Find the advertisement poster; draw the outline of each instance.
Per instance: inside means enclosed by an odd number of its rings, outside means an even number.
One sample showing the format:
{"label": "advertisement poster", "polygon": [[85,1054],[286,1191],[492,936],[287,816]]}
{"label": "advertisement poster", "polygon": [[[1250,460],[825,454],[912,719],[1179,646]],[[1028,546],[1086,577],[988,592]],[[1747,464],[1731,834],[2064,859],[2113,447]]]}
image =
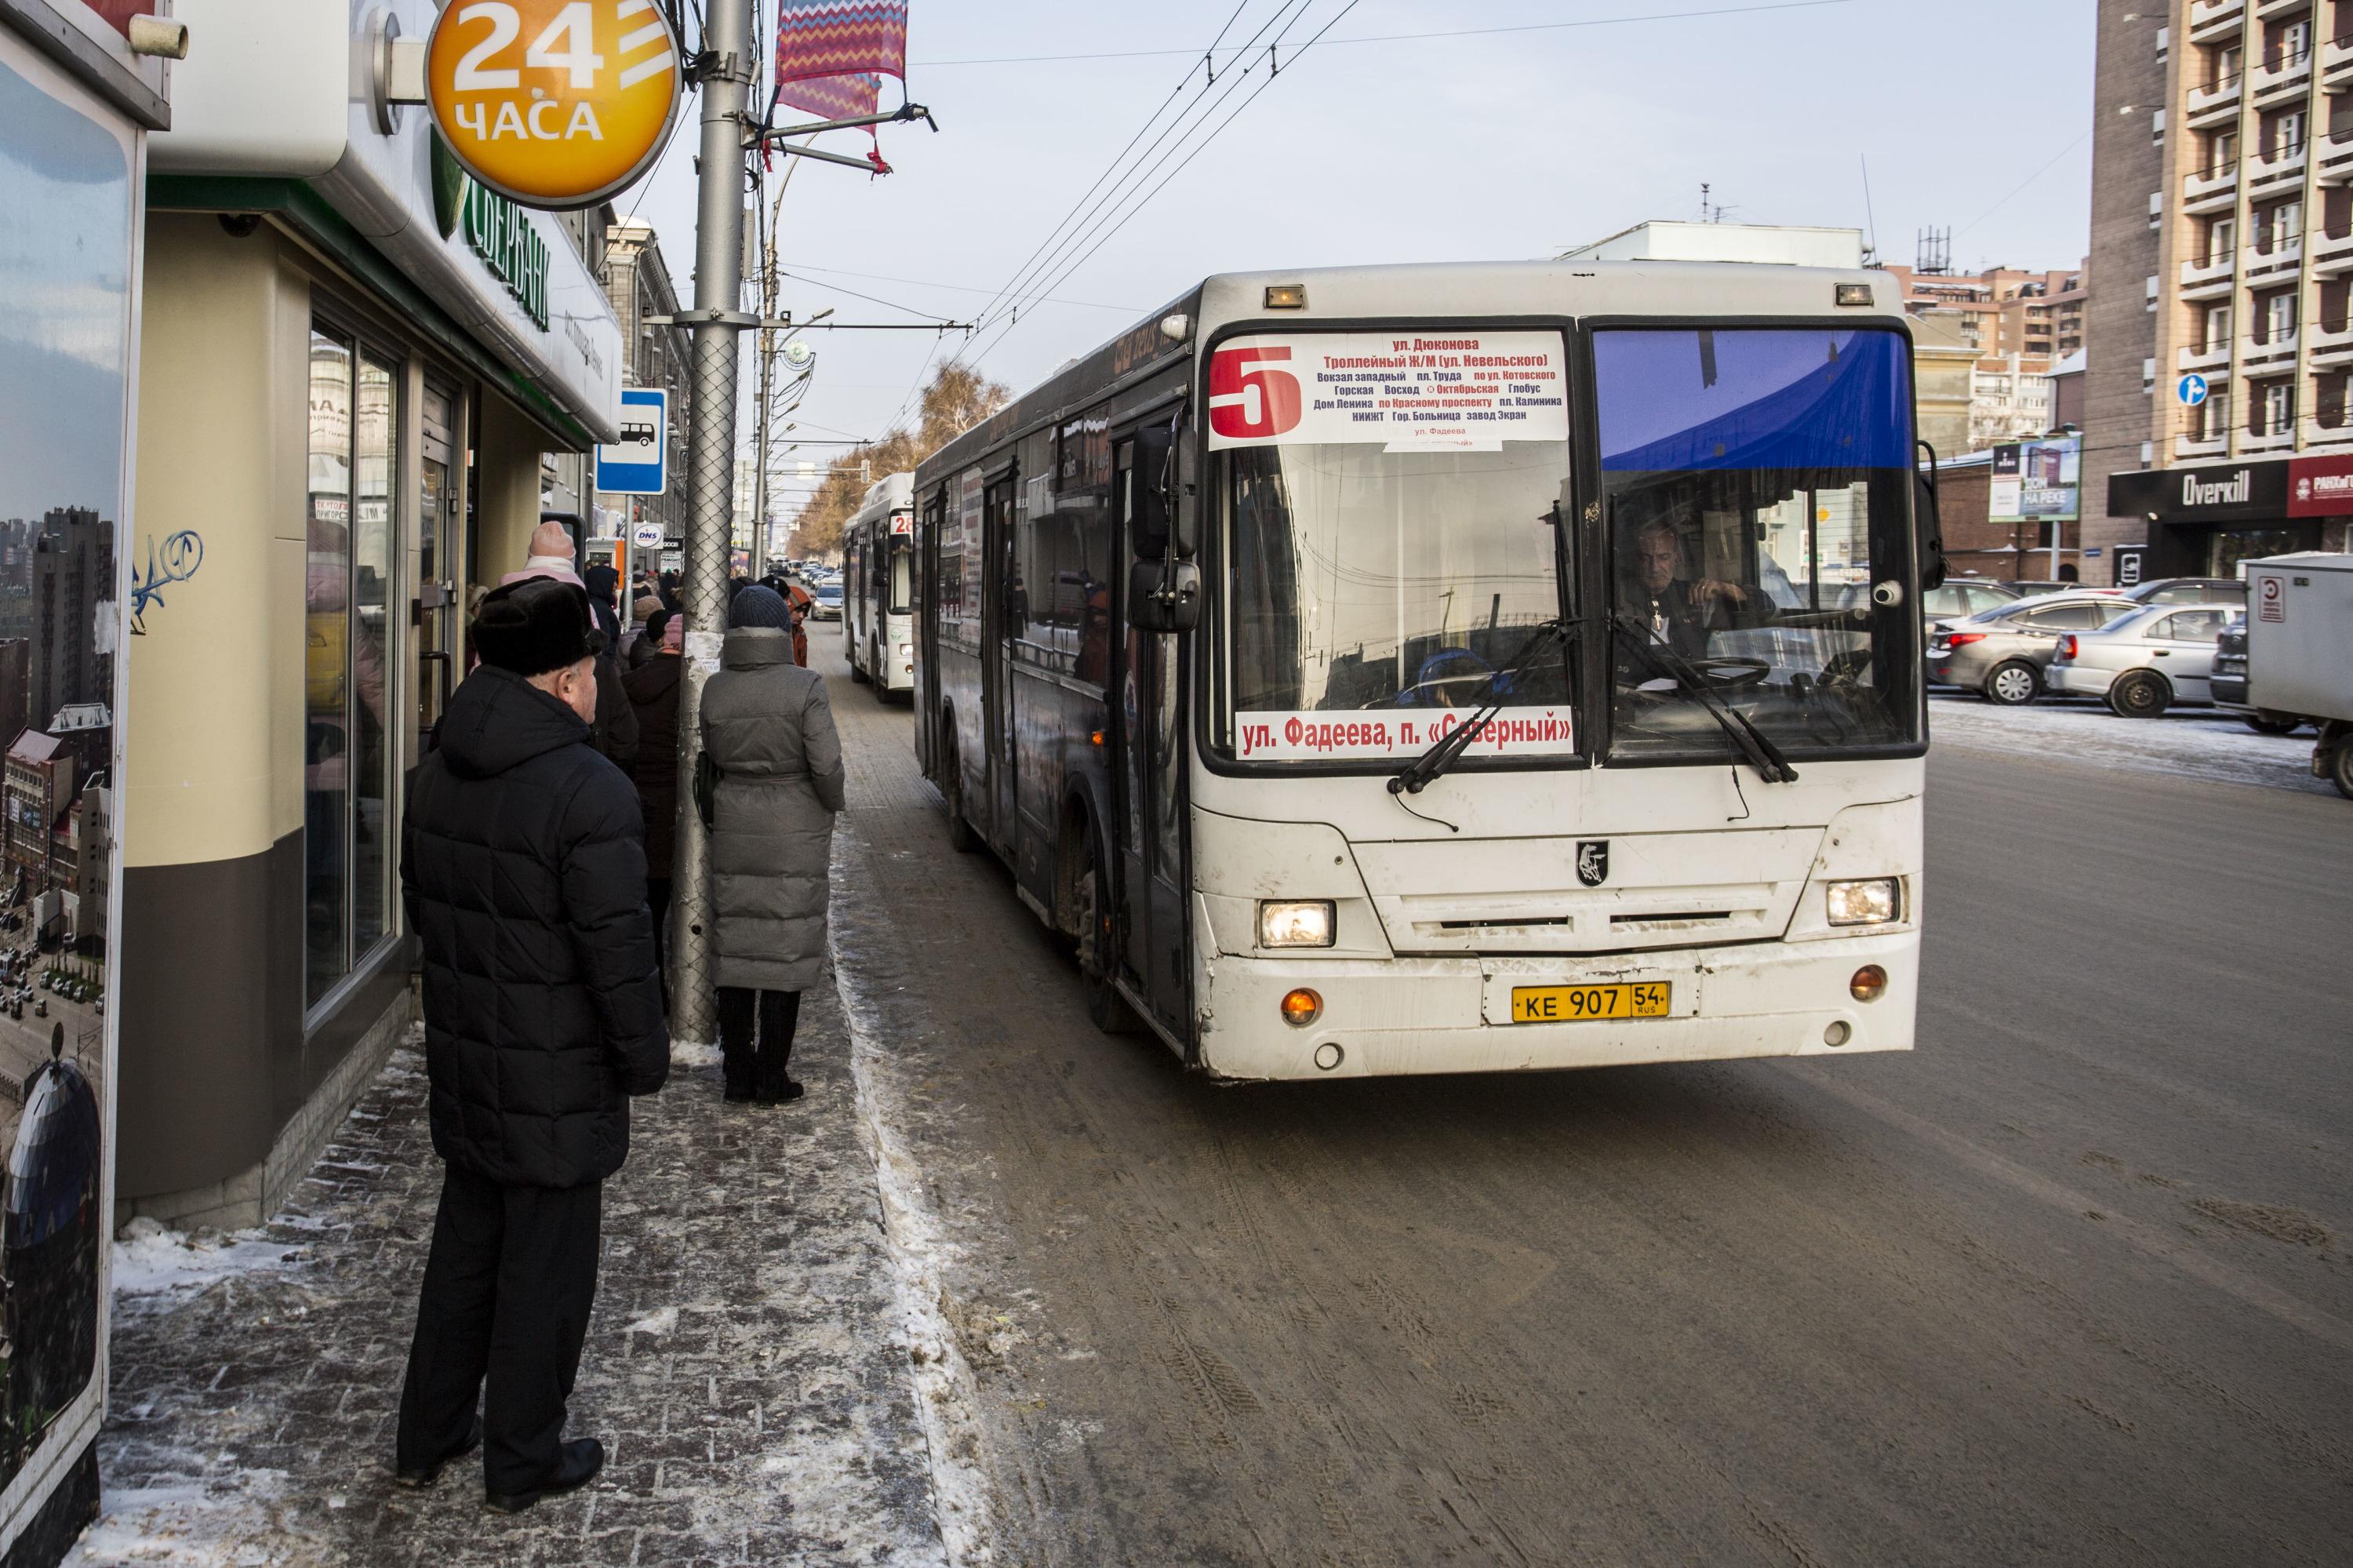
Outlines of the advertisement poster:
{"label": "advertisement poster", "polygon": [[1557,332],[1416,330],[1377,333],[1310,333],[1257,335],[1227,341],[1213,349],[1207,370],[1209,446],[1216,449],[1288,443],[1379,443],[1386,451],[1500,450],[1506,440],[1558,441],[1567,438],[1564,340]]}
{"label": "advertisement poster", "polygon": [[94,1443],[106,1388],[107,1255],[112,1161],[111,933],[115,913],[121,673],[126,579],[160,593],[172,546],[133,553],[126,518],[142,148],[130,120],[9,28],[0,27],[0,201],[17,218],[0,254],[0,399],[5,399],[5,459],[0,463],[0,1530],[7,1562],[52,1562],[98,1503]]}
{"label": "advertisement poster", "polygon": [[2074,521],[2080,516],[2081,440],[2076,437],[2007,444],[1994,448],[1989,502],[1989,519],[1993,522]]}

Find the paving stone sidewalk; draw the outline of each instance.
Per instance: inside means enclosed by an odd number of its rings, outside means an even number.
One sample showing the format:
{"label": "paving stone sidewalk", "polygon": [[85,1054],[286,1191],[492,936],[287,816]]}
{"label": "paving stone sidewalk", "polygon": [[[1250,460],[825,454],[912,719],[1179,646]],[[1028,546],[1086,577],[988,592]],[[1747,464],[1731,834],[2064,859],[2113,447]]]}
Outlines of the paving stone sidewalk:
{"label": "paving stone sidewalk", "polygon": [[76,1550],[75,1563],[419,1564],[438,1568],[538,1564],[936,1564],[944,1561],[871,1155],[858,1127],[849,1036],[830,979],[806,995],[793,1067],[809,1091],[797,1105],[772,1108],[723,1105],[714,1061],[679,1062],[662,1095],[637,1102],[628,1164],[606,1188],[602,1275],[570,1429],[605,1440],[609,1466],[599,1485],[509,1520],[483,1508],[479,1462],[453,1466],[429,1493],[393,1486],[394,1414],[441,1171],[426,1130],[422,1049],[413,1041],[399,1050],[285,1212],[266,1229],[191,1260],[200,1283],[117,1299],[111,1416],[100,1443],[106,1515]]}

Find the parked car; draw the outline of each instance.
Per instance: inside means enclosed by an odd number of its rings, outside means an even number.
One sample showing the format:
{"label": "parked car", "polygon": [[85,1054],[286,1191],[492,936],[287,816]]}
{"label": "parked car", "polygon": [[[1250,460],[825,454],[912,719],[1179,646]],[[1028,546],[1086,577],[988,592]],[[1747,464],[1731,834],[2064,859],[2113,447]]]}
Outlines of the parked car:
{"label": "parked car", "polygon": [[2063,592],[2092,591],[2107,591],[2086,588],[2082,583],[2042,579],[2004,579],[2002,585],[2021,597],[2031,597]]}
{"label": "parked car", "polygon": [[2212,665],[2221,631],[2245,612],[2224,605],[2147,605],[2100,630],[2063,635],[2045,675],[2050,689],[2070,694],[2100,697],[2121,717],[2157,717],[2177,704],[2211,704]]}
{"label": "parked car", "polygon": [[2021,705],[2042,695],[2046,683],[2045,673],[2063,636],[2071,631],[2092,631],[2136,611],[2132,602],[2113,595],[2056,594],[2015,600],[1964,620],[1940,625],[1931,631],[1926,654],[1927,679],[1932,683],[1977,689],[1991,702],[2005,705]]}
{"label": "parked car", "polygon": [[2020,594],[2003,585],[1989,580],[1971,578],[1949,578],[1939,588],[1926,591],[1922,597],[1923,620],[1931,622],[1964,620],[2014,601]]}
{"label": "parked car", "polygon": [[2246,603],[2246,584],[2238,578],[2197,577],[2174,577],[2149,580],[2125,591],[2127,597],[2142,604],[2213,604],[2243,608]]}

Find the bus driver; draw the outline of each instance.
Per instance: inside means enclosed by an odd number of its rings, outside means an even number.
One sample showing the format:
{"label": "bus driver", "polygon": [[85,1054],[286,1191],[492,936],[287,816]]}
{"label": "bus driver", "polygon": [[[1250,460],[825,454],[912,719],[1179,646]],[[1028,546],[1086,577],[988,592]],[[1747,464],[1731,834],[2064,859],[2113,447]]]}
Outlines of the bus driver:
{"label": "bus driver", "polygon": [[1715,579],[1689,579],[1677,575],[1682,556],[1681,539],[1672,523],[1661,517],[1643,524],[1638,532],[1634,556],[1638,588],[1625,602],[1673,652],[1688,660],[1707,656],[1710,633],[1736,625],[1751,607],[1752,594],[1737,585]]}

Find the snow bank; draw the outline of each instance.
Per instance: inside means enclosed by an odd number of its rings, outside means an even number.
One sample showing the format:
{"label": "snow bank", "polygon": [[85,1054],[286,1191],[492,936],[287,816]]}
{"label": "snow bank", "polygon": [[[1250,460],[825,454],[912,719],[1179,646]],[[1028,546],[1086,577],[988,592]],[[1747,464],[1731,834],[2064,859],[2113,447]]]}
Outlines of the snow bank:
{"label": "snow bank", "polygon": [[[895,1266],[897,1299],[908,1347],[917,1409],[929,1449],[937,1526],[952,1568],[975,1568],[991,1563],[989,1490],[980,1462],[982,1436],[975,1381],[955,1330],[944,1308],[950,1270],[962,1255],[929,1200],[921,1168],[898,1130],[908,1118],[890,1055],[874,1043],[888,1033],[881,1025],[882,1012],[841,950],[844,919],[831,922],[833,967],[850,1040],[859,1126],[875,1163],[888,1246]],[[859,879],[837,865],[833,885],[835,900],[859,900]],[[836,838],[836,856],[843,856],[846,837]]]}
{"label": "snow bank", "polygon": [[151,1217],[133,1219],[112,1247],[112,1286],[117,1296],[143,1297],[174,1295],[203,1289],[223,1279],[253,1273],[280,1269],[303,1258],[301,1249],[270,1240],[259,1230],[195,1236],[170,1230]]}
{"label": "snow bank", "polygon": [[2156,719],[2122,719],[2096,702],[2046,698],[2029,705],[2005,709],[1977,697],[1937,694],[1931,700],[1931,737],[1936,746],[2051,758],[2134,770],[2333,794],[2333,786],[2310,775],[2311,732],[2291,736],[2264,736],[2251,730],[2239,715],[2213,709],[2176,709]]}

